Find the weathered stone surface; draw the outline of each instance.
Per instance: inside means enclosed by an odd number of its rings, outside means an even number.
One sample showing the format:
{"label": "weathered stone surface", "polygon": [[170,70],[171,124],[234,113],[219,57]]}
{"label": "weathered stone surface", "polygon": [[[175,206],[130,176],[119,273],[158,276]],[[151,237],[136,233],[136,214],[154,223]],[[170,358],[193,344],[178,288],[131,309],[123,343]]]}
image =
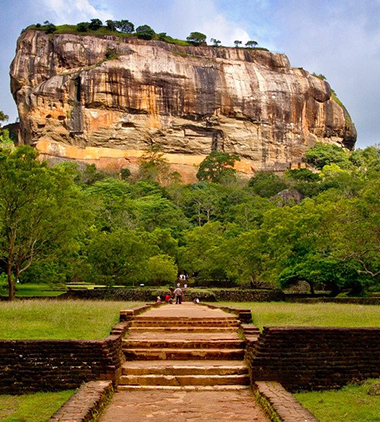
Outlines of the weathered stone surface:
{"label": "weathered stone surface", "polygon": [[[212,149],[238,154],[242,159],[237,165],[238,170],[249,174],[259,169],[286,168],[290,163],[299,162],[305,149],[318,141],[335,143],[352,148],[356,139],[356,131],[346,110],[332,99],[329,85],[302,69],[292,68],[286,56],[266,51],[229,48],[187,47],[152,41],[74,35],[70,34],[48,35],[41,31],[28,30],[22,34],[18,41],[16,56],[11,66],[11,86],[20,114],[22,139],[23,143],[36,144],[42,154],[55,159],[74,159],[108,168],[129,167],[132,171],[137,168],[139,156],[153,143],[161,145],[173,169],[181,172],[185,181],[194,178],[196,167]],[[111,52],[118,57],[108,61]]]}

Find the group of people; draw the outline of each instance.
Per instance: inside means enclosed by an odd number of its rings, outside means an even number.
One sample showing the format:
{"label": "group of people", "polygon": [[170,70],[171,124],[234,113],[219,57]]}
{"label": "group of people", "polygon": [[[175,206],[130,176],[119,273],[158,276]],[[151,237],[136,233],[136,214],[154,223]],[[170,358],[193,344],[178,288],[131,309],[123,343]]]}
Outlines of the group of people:
{"label": "group of people", "polygon": [[[165,304],[166,303],[172,304],[174,301],[175,303],[176,304],[180,304],[183,302],[184,298],[184,292],[181,288],[181,284],[178,282],[175,289],[174,288],[170,288],[171,291],[166,294],[164,300]],[[162,300],[160,296],[157,296],[157,303],[162,303]],[[194,301],[194,303],[199,303],[199,299],[197,297]],[[183,286],[184,290],[186,290],[187,286],[186,282]],[[180,275],[180,280],[186,280],[185,276],[182,277],[184,277],[183,279]]]}

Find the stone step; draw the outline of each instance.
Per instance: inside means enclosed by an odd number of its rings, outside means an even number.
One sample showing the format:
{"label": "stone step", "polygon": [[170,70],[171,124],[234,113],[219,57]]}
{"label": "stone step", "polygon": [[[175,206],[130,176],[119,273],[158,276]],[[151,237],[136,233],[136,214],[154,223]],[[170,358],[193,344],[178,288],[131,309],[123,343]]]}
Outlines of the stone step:
{"label": "stone step", "polygon": [[125,362],[122,367],[122,374],[125,375],[243,375],[249,373],[248,368],[244,362],[238,361],[209,361],[205,360],[199,361],[162,361],[150,361],[146,363],[142,361]]}
{"label": "stone step", "polygon": [[154,327],[135,326],[130,328],[129,332],[131,333],[148,332],[146,333],[153,332],[162,332],[166,334],[171,332],[174,333],[186,332],[199,333],[236,333],[236,327],[192,327],[188,326],[178,327],[158,327],[154,326]]}
{"label": "stone step", "polygon": [[208,339],[190,340],[172,340],[164,339],[160,340],[138,339],[123,339],[123,350],[128,348],[135,349],[153,348],[156,349],[163,348],[168,349],[166,348],[176,349],[174,348],[183,349],[221,349],[244,348],[246,343],[242,340],[212,340]]}
{"label": "stone step", "polygon": [[223,321],[235,321],[239,318],[235,315],[230,315],[218,317],[213,316],[211,317],[178,316],[156,316],[140,315],[136,316],[134,320],[157,321],[155,320],[164,321],[173,321],[171,322],[180,321],[206,321],[211,322],[216,321],[214,322]]}
{"label": "stone step", "polygon": [[188,320],[178,320],[174,321],[168,320],[143,320],[135,319],[132,323],[131,327],[188,327],[186,326],[195,327],[238,327],[240,323],[238,320],[222,320],[218,321]]}
{"label": "stone step", "polygon": [[143,348],[139,349],[122,349],[127,360],[244,360],[244,349],[168,349],[170,348],[164,349],[159,348],[157,349],[152,349]]}
{"label": "stone step", "polygon": [[122,375],[119,380],[119,385],[156,386],[205,386],[228,385],[249,385],[250,381],[248,374],[238,375],[234,374],[232,375]]}
{"label": "stone step", "polygon": [[249,391],[251,387],[244,385],[226,385],[204,386],[145,386],[123,385],[119,385],[118,388],[119,391],[152,391],[156,390],[173,391],[199,391],[203,392],[210,391],[243,391],[241,390]]}

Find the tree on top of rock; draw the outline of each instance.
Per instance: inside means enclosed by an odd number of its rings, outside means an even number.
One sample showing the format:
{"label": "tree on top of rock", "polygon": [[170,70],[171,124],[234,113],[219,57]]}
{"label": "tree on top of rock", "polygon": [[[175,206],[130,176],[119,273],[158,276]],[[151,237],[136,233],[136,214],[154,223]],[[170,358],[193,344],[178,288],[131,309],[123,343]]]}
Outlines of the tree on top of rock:
{"label": "tree on top of rock", "polygon": [[194,45],[198,46],[206,42],[207,37],[205,34],[198,32],[193,32],[186,38],[188,42],[192,43]]}
{"label": "tree on top of rock", "polygon": [[258,42],[253,40],[250,40],[246,42],[245,46],[249,48],[255,48],[258,44]]}
{"label": "tree on top of rock", "polygon": [[[134,24],[128,20],[122,20],[118,21],[115,21],[114,23],[116,27],[120,32],[127,33],[133,33],[134,31]],[[153,33],[155,32],[152,29]],[[145,24],[144,26],[146,26]],[[139,28],[141,28],[140,26]]]}
{"label": "tree on top of rock", "polygon": [[155,32],[150,26],[146,25],[142,25],[142,26],[137,27],[136,32],[137,37],[141,39],[150,40],[154,37],[155,33]]}
{"label": "tree on top of rock", "polygon": [[102,21],[99,19],[91,19],[91,21],[89,25],[89,29],[93,30],[97,31],[96,30],[100,29],[103,25]]}
{"label": "tree on top of rock", "polygon": [[9,118],[9,116],[4,113],[4,112],[0,110],[0,128],[2,123],[2,122],[7,121]]}

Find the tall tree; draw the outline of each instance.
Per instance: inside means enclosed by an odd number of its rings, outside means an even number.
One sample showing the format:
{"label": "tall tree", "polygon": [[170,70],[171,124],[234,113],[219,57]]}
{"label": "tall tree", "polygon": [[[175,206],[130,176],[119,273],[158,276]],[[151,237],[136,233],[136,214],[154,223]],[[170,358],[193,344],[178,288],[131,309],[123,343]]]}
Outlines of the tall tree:
{"label": "tall tree", "polygon": [[61,166],[50,168],[37,160],[37,152],[27,145],[14,149],[6,149],[0,150],[0,258],[5,264],[8,282],[9,300],[13,300],[15,296],[15,289],[17,278],[33,264],[71,240],[80,228],[80,209],[79,192],[73,182],[74,174],[66,168]]}
{"label": "tall tree", "polygon": [[236,171],[233,167],[236,161],[240,161],[240,158],[236,155],[231,154],[224,152],[216,151],[212,151],[201,163],[198,171],[196,177],[201,181],[206,181],[219,183],[225,181],[229,179],[234,178]]}

